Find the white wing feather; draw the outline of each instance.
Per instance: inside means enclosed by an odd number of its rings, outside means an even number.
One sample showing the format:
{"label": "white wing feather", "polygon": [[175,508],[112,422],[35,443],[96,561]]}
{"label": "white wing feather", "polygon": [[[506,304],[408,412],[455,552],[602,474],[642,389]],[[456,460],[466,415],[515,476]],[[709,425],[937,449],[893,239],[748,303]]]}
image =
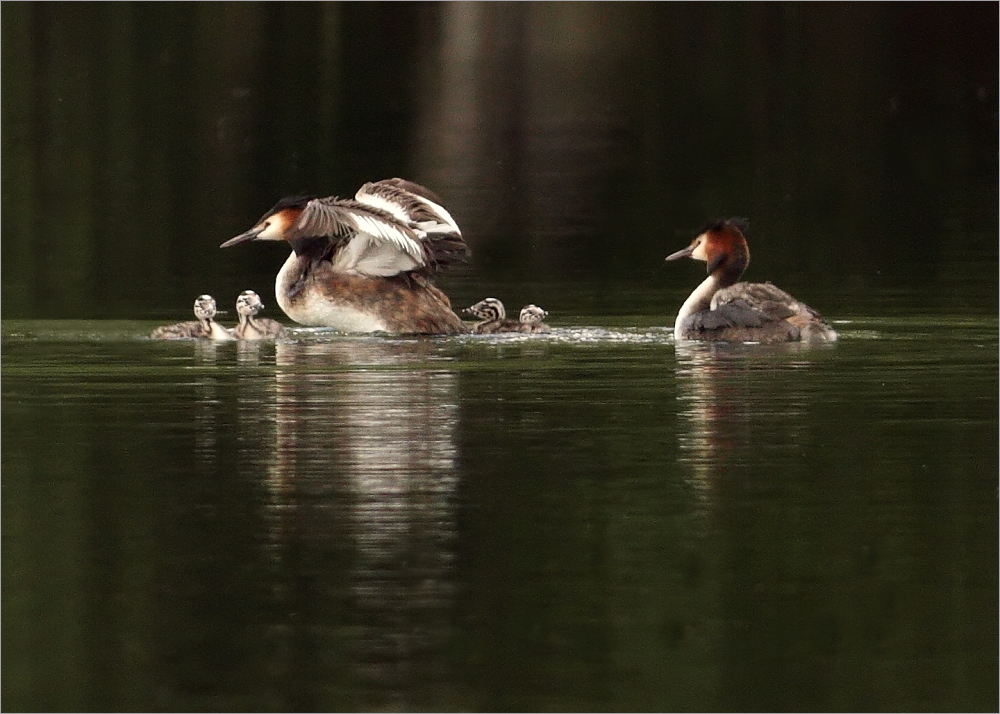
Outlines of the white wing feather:
{"label": "white wing feather", "polygon": [[350,217],[357,230],[335,257],[333,267],[343,271],[366,275],[387,277],[422,267],[425,263],[425,256],[422,247],[415,239],[405,232],[376,218],[353,212]]}

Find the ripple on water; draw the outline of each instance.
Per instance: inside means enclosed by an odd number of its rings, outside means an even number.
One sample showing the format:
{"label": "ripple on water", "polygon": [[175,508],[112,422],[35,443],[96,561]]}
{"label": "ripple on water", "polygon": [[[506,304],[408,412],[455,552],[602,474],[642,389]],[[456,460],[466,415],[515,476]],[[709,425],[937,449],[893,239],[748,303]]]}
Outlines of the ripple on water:
{"label": "ripple on water", "polygon": [[[553,343],[564,344],[673,344],[672,327],[643,325],[634,326],[619,324],[604,326],[588,325],[551,327],[548,333],[505,333],[488,335],[468,334],[428,338],[423,336],[397,336],[380,333],[359,335],[339,332],[330,328],[297,326],[285,323],[289,335],[282,340],[288,342],[319,343],[349,340],[401,341],[428,340],[474,344]],[[868,317],[864,318],[833,321],[840,342],[921,340],[929,338],[978,341],[990,346],[996,343],[996,321],[957,317],[923,316],[910,319]],[[2,339],[14,341],[107,342],[133,341],[168,342],[149,339],[150,331],[160,323],[145,321],[87,320],[5,320],[2,324]],[[178,340],[173,342],[200,342],[196,340]]]}
{"label": "ripple on water", "polygon": [[485,335],[471,334],[459,336],[455,339],[471,343],[504,343],[541,342],[583,344],[660,344],[673,342],[672,329],[664,327],[638,328],[608,328],[592,326],[553,328],[548,332],[528,334],[516,333],[506,333]]}

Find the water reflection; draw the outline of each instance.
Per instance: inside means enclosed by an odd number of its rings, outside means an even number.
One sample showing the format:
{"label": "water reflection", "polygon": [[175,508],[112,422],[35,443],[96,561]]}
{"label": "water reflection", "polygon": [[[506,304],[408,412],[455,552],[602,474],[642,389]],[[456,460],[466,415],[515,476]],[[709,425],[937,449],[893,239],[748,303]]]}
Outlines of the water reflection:
{"label": "water reflection", "polygon": [[[785,622],[780,616],[767,618],[776,601],[783,612],[800,603],[793,594],[797,585],[788,578],[783,539],[772,532],[771,523],[784,521],[788,515],[779,513],[797,465],[792,456],[805,436],[809,394],[792,375],[811,366],[811,345],[677,344],[676,349],[677,373],[679,462],[687,466],[684,476],[699,501],[701,533],[708,543],[707,582],[712,583],[712,610],[718,623],[712,659],[717,665],[716,706],[721,710],[738,709],[751,693],[740,687],[762,678],[753,653],[783,651],[788,647],[780,631]],[[781,582],[776,594],[758,590],[766,571],[773,572],[769,580]],[[762,701],[782,701],[773,691],[758,694]],[[787,665],[780,656],[769,664],[779,669]],[[763,491],[770,491],[769,498],[760,498]],[[811,647],[817,643],[804,637]]]}
{"label": "water reflection", "polygon": [[[219,446],[218,430],[217,426],[219,398],[218,391],[219,377],[215,370],[203,370],[197,379],[195,385],[195,412],[194,416],[195,428],[195,444],[194,449],[198,465],[208,472],[214,474]],[[194,362],[200,367],[215,367],[218,359],[218,343],[207,340],[196,340],[194,347]]]}
{"label": "water reflection", "polygon": [[[700,344],[678,343],[676,349],[680,429],[678,435],[681,462],[690,464],[692,487],[708,501],[717,481],[728,470],[748,461],[758,444],[771,444],[776,439],[791,448],[802,439],[808,408],[809,391],[794,391],[786,380],[786,387],[762,392],[759,388],[760,376],[767,372],[809,369],[811,358],[830,346],[799,343],[768,346],[720,343]],[[770,439],[754,439],[754,433],[762,429],[768,432]]]}
{"label": "water reflection", "polygon": [[[436,689],[445,677],[442,650],[448,639],[455,520],[452,499],[455,487],[457,391],[456,375],[443,364],[434,364],[433,346],[426,341],[388,341],[372,339],[275,344],[275,388],[272,409],[274,442],[259,445],[268,455],[267,549],[275,583],[277,658],[272,666],[298,680],[305,674],[312,692],[321,692],[334,681],[358,695],[351,708],[413,707],[437,701]],[[310,662],[308,654],[319,646],[318,638],[336,652],[341,664]],[[332,701],[299,704],[329,708]]]}

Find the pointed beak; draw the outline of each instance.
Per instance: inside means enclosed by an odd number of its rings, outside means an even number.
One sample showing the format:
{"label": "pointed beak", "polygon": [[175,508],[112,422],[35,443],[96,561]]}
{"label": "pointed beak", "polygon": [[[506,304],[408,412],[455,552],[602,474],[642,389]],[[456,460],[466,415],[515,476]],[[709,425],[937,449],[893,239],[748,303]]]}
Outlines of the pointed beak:
{"label": "pointed beak", "polygon": [[669,255],[665,259],[665,261],[670,261],[677,260],[683,258],[690,257],[694,250],[693,246],[689,246],[683,249]]}
{"label": "pointed beak", "polygon": [[260,233],[265,229],[261,226],[257,226],[235,237],[228,240],[220,245],[220,248],[225,248],[255,240]]}

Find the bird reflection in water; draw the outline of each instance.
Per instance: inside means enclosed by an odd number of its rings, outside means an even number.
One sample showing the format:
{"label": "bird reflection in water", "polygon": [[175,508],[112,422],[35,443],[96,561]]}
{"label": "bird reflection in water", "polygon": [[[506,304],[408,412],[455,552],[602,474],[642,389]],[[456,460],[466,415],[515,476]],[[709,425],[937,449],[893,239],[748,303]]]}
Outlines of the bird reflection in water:
{"label": "bird reflection in water", "polygon": [[196,410],[194,416],[195,428],[194,432],[196,463],[207,475],[214,476],[218,449],[218,384],[219,378],[216,369],[220,342],[206,340],[199,340],[194,343],[194,362],[197,367],[206,369],[202,370],[195,382]]}
{"label": "bird reflection in water", "polygon": [[[771,346],[715,343],[676,344],[679,461],[696,503],[694,513],[702,540],[693,559],[707,586],[702,594],[702,611],[712,615],[699,623],[719,651],[780,653],[821,651],[826,645],[826,619],[817,627],[816,612],[837,622],[848,622],[856,615],[837,609],[822,576],[831,543],[829,513],[817,508],[824,485],[816,480],[816,458],[822,458],[822,432],[816,430],[816,400],[824,382],[815,367],[835,344],[788,343]],[[751,688],[767,677],[778,655],[770,655],[767,666],[755,657],[739,657],[718,667],[716,685],[721,709],[736,708],[751,695]]]}
{"label": "bird reflection in water", "polygon": [[[270,469],[269,546],[279,585],[276,595],[299,620],[288,620],[288,632],[326,632],[346,672],[316,671],[313,684],[347,676],[345,687],[364,695],[360,708],[448,707],[437,685],[445,680],[443,649],[450,634],[455,526],[453,497],[456,485],[457,378],[428,341],[349,338],[329,342],[301,341],[274,344],[276,368],[274,413],[275,449]],[[318,662],[287,663],[297,678]],[[284,651],[291,652],[297,647],[290,641]]]}
{"label": "bird reflection in water", "polygon": [[806,421],[803,417],[808,409],[808,393],[797,390],[790,380],[774,379],[763,385],[761,373],[804,369],[811,365],[810,353],[825,348],[801,343],[768,346],[721,343],[709,344],[677,344],[676,349],[679,410],[678,442],[681,463],[689,463],[691,484],[706,506],[717,496],[718,482],[727,473],[750,463],[763,444],[773,444],[777,436],[791,451],[801,444]]}

